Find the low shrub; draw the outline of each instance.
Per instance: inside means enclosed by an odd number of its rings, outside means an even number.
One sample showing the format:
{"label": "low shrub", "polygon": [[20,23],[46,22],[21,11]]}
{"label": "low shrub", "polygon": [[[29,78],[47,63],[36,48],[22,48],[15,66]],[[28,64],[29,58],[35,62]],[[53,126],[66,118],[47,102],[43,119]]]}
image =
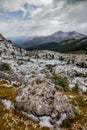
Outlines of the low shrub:
{"label": "low shrub", "polygon": [[79,87],[77,82],[74,87],[73,89],[72,87],[72,91],[75,93],[79,93]]}
{"label": "low shrub", "polygon": [[64,91],[69,91],[69,85],[67,77],[65,76],[58,75],[54,73],[52,77],[53,83],[56,85],[61,85],[59,86],[63,87]]}
{"label": "low shrub", "polygon": [[80,62],[76,64],[78,67],[83,68],[87,68],[87,64],[84,62]]}
{"label": "low shrub", "polygon": [[7,63],[0,63],[0,71],[9,71],[11,68],[9,64]]}

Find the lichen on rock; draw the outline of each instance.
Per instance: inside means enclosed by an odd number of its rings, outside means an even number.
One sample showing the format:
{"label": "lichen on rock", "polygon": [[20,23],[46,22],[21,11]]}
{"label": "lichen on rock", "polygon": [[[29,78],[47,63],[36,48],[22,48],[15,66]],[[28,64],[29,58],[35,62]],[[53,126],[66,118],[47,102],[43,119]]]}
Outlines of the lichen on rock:
{"label": "lichen on rock", "polygon": [[16,109],[23,111],[29,114],[33,114],[35,116],[40,119],[41,117],[46,116],[46,117],[49,116],[50,118],[50,120],[49,120],[52,124],[53,125],[58,124],[58,122],[61,118],[61,122],[63,120],[62,117],[62,115],[66,115],[65,118],[73,118],[75,113],[76,112],[74,107],[70,104],[68,99],[65,95],[60,92],[55,88],[54,84],[46,82],[44,84],[43,82],[40,84],[33,84],[33,86],[29,85],[23,88],[20,88],[18,96],[16,97],[15,106]]}

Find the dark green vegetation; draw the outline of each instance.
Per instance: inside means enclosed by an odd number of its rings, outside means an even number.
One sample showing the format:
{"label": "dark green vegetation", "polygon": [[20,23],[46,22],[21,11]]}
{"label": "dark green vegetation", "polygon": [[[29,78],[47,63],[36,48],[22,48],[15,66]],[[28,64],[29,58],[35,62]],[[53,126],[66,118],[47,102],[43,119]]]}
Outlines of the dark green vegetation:
{"label": "dark green vegetation", "polygon": [[65,92],[67,91],[71,91],[69,89],[69,82],[66,76],[62,76],[61,74],[56,74],[53,69],[52,67],[54,67],[52,65],[48,65],[46,66],[51,73],[52,74],[51,79],[54,84],[57,85],[61,86]]}
{"label": "dark green vegetation", "polygon": [[60,52],[65,53],[69,52],[78,53],[83,53],[87,54],[87,37],[83,37],[85,38],[75,39],[67,40],[63,42],[59,43],[51,42],[53,43],[46,43],[39,45],[37,45],[33,47],[29,48],[26,49],[29,50],[48,50]]}
{"label": "dark green vegetation", "polygon": [[52,79],[52,80],[55,85],[59,85],[59,86],[63,87],[64,91],[69,91],[69,86],[67,77],[63,76],[63,78],[61,75],[53,74]]}
{"label": "dark green vegetation", "polygon": [[11,68],[9,64],[7,63],[0,63],[0,71],[9,71]]}

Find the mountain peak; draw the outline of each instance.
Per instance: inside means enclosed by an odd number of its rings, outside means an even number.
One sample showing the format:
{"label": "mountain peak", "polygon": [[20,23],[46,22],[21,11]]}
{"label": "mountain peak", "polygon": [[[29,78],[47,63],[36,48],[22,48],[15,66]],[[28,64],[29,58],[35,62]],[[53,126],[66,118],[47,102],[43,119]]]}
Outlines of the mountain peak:
{"label": "mountain peak", "polygon": [[64,32],[62,31],[58,31],[50,35],[46,36],[39,36],[34,38],[30,41],[27,42],[22,45],[22,47],[27,48],[37,45],[43,44],[46,43],[54,42],[58,43],[63,41],[73,39],[78,39],[83,38],[86,36],[83,34],[81,34],[75,31]]}
{"label": "mountain peak", "polygon": [[62,31],[58,31],[52,34],[53,35],[66,35],[64,34],[69,35],[74,35],[85,36],[85,35],[75,31],[64,32]]}

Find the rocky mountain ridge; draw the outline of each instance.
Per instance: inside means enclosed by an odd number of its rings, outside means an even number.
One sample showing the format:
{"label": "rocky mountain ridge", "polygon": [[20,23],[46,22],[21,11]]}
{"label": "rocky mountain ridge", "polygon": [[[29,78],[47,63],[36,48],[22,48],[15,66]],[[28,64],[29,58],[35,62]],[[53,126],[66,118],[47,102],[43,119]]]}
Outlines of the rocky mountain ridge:
{"label": "rocky mountain ridge", "polygon": [[76,39],[82,38],[86,36],[84,34],[80,34],[80,33],[73,31],[69,32],[65,32],[59,31],[52,34],[53,35],[44,36],[40,36],[36,37],[29,41],[23,44],[22,43],[22,47],[27,48],[34,47],[36,45],[40,45],[46,43],[56,42],[59,43],[65,40]]}
{"label": "rocky mountain ridge", "polygon": [[83,53],[86,54],[87,52],[87,37],[82,38],[76,39],[66,40],[60,43],[52,42],[39,45],[37,45],[33,47],[26,49],[29,50],[49,50],[58,52],[67,53],[81,53],[79,54]]}

